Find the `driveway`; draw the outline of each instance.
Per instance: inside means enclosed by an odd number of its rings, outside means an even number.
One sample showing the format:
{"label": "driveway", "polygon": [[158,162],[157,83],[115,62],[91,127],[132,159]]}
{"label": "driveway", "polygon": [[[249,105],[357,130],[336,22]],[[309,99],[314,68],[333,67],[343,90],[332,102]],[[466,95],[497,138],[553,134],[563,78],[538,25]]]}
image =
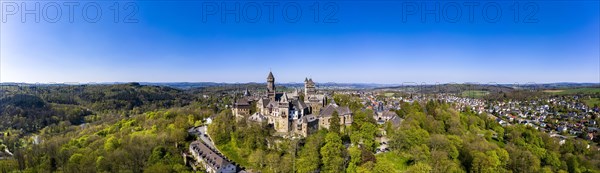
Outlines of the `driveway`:
{"label": "driveway", "polygon": [[207,126],[198,126],[200,127],[195,127],[188,129],[188,133],[192,135],[196,135],[198,138],[198,139],[202,141],[210,147],[216,149],[216,148],[213,142],[210,138],[210,137],[207,133]]}

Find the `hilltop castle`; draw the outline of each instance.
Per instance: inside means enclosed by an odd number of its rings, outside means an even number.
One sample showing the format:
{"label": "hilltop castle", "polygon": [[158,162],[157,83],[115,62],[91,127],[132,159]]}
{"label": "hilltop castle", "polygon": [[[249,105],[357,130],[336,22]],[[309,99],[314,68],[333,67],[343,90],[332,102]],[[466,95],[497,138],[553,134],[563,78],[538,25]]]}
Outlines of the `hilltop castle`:
{"label": "hilltop castle", "polygon": [[[233,114],[239,119],[245,118],[250,121],[262,122],[266,122],[273,127],[278,134],[283,135],[299,135],[305,137],[319,129],[329,129],[329,119],[334,112],[337,112],[340,119],[340,124],[349,126],[352,122],[352,113],[348,107],[340,107],[334,102],[327,104],[328,98],[325,94],[321,94],[317,92],[315,84],[312,79],[305,78],[304,83],[304,92],[302,97],[297,88],[293,93],[281,92],[277,92],[275,84],[275,77],[270,71],[267,77],[266,94],[258,96],[253,96],[246,90],[243,98],[236,99],[232,107]],[[256,103],[256,111],[251,114],[250,110],[254,102]]]}

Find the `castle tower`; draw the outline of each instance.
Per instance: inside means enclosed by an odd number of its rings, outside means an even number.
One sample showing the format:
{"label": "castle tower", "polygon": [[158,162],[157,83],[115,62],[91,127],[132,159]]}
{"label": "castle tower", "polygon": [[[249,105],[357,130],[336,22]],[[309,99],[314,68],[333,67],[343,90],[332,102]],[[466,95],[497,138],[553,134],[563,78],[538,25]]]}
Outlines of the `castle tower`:
{"label": "castle tower", "polygon": [[290,104],[289,99],[287,95],[288,94],[284,92],[279,101],[278,105],[278,109],[279,115],[276,119],[276,125],[275,127],[277,132],[281,132],[284,133],[289,132],[290,128],[290,119],[289,115],[290,109]]}
{"label": "castle tower", "polygon": [[273,72],[270,72],[267,78],[267,88],[268,92],[275,92],[275,79],[273,74],[271,73]]}
{"label": "castle tower", "polygon": [[307,103],[309,100],[310,96],[316,94],[315,85],[312,79],[305,78],[305,84],[304,95],[304,99]]}
{"label": "castle tower", "polygon": [[275,79],[271,71],[270,71],[268,76],[267,79],[267,94],[271,100],[274,100],[275,98],[275,90],[276,92],[275,83]]}

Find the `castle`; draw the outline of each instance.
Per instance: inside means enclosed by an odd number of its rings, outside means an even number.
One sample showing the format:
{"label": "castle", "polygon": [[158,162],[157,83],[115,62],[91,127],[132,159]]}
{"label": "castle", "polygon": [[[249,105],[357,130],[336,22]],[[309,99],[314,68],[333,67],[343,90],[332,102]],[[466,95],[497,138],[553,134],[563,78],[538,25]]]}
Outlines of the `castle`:
{"label": "castle", "polygon": [[[337,112],[341,125],[350,125],[352,122],[352,113],[348,107],[343,107],[339,106],[333,101],[327,105],[328,98],[325,94],[321,94],[317,92],[315,84],[312,79],[305,78],[304,83],[304,87],[303,100],[300,92],[296,89],[293,93],[281,92],[277,92],[275,84],[275,77],[270,71],[267,78],[266,94],[258,96],[252,96],[247,89],[242,98],[236,98],[231,110],[237,119],[246,119],[250,121],[261,122],[265,122],[275,129],[276,133],[283,136],[292,136],[297,135],[306,137],[310,134],[314,133],[319,129],[328,129],[330,124],[329,120],[335,111]],[[256,112],[251,113],[251,107],[256,102]]]}

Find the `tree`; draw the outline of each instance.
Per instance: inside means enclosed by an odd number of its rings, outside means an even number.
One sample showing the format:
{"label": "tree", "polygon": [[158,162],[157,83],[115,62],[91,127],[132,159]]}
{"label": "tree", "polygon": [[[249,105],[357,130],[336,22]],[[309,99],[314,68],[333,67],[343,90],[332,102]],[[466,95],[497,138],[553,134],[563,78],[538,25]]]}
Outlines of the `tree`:
{"label": "tree", "polygon": [[277,168],[280,166],[279,163],[281,158],[279,153],[275,152],[271,152],[266,156],[267,168],[272,172],[277,172]]}
{"label": "tree", "polygon": [[548,165],[557,168],[559,168],[561,165],[560,155],[556,152],[548,151],[545,154],[545,158],[544,156],[543,161],[544,165]]}
{"label": "tree", "polygon": [[568,172],[571,173],[578,173],[582,171],[579,168],[579,159],[575,156],[571,154],[569,154],[566,162],[567,164]]}
{"label": "tree", "polygon": [[435,134],[437,135],[432,135],[430,139],[429,138],[429,143],[428,145],[430,148],[432,152],[437,151],[441,151],[446,152],[448,156],[452,159],[456,159],[458,157],[459,153],[457,149],[448,139],[445,135]]}
{"label": "tree", "polygon": [[362,162],[362,158],[361,156],[362,152],[358,147],[354,146],[349,148],[350,162],[347,167],[346,170],[347,173],[353,173],[357,172],[358,167],[361,163]]}
{"label": "tree", "polygon": [[[495,154],[496,153],[487,153],[489,152],[484,153],[477,151],[473,154],[473,159],[471,167],[471,172],[478,173],[482,173],[499,172],[495,169],[499,164],[500,166],[500,162],[498,158]],[[485,155],[488,154],[490,155]]]}
{"label": "tree", "polygon": [[377,127],[373,124],[368,122],[363,122],[361,126],[360,133],[361,134],[360,136],[362,137],[363,145],[366,149],[370,151],[374,151],[375,145],[375,140],[376,134],[378,131]]}
{"label": "tree", "polygon": [[146,169],[143,171],[146,173],[157,173],[172,172],[171,166],[162,163],[158,163],[150,166]]}
{"label": "tree", "polygon": [[296,162],[296,168],[297,172],[302,173],[310,173],[315,172],[318,170],[319,166],[321,163],[321,161],[319,153],[319,149],[321,146],[321,141],[320,141],[322,138],[320,134],[315,134],[308,137],[304,146],[301,150],[299,154],[299,156]]}
{"label": "tree", "polygon": [[497,126],[493,128],[494,130],[494,132],[496,132],[497,137],[499,141],[503,141],[504,139],[504,132],[505,132],[504,128],[501,127],[501,126]]}
{"label": "tree", "polygon": [[144,167],[146,164],[152,152],[151,148],[153,144],[151,139],[147,136],[138,135],[130,136],[126,143],[123,144],[123,147],[118,149],[124,151],[124,160],[122,164],[126,165],[131,171],[135,173],[142,172]]}
{"label": "tree", "polygon": [[211,138],[214,140],[215,144],[220,145],[225,144],[229,142],[231,138],[231,134],[234,130],[233,131],[234,118],[231,112],[231,111],[227,110],[218,114],[208,128],[208,134],[209,132]]}
{"label": "tree", "polygon": [[258,149],[252,153],[249,157],[248,160],[252,167],[256,168],[256,169],[260,170],[264,167],[266,163],[265,162],[265,153],[263,150],[259,149]]}
{"label": "tree", "polygon": [[343,168],[344,164],[344,147],[341,139],[338,134],[333,132],[329,132],[326,136],[325,141],[325,145],[321,149],[322,158],[323,162],[323,166],[322,171],[326,173],[332,172],[333,173],[341,172],[345,169]]}
{"label": "tree", "polygon": [[385,173],[392,172],[394,169],[393,165],[389,162],[377,162],[374,167],[373,172],[378,173]]}
{"label": "tree", "polygon": [[413,173],[427,173],[432,171],[431,166],[428,165],[428,164],[420,162],[419,162],[415,164],[411,166],[410,166],[406,172]]}
{"label": "tree", "polygon": [[506,147],[510,157],[509,168],[514,172],[527,172],[525,173],[534,172],[538,172],[539,169],[540,171],[540,162],[539,158],[538,158],[530,152],[524,149],[520,149],[512,145]]}
{"label": "tree", "polygon": [[162,146],[159,146],[154,148],[148,160],[149,163],[152,164],[157,163],[163,159],[167,153],[167,152],[166,148]]}
{"label": "tree", "polygon": [[408,150],[415,146],[422,145],[420,144],[425,144],[429,137],[429,133],[426,131],[417,126],[413,125],[408,125],[401,127],[398,131],[392,134],[390,143],[390,147],[397,149],[406,150]]}
{"label": "tree", "polygon": [[422,145],[417,145],[410,148],[408,152],[410,155],[411,156],[410,159],[412,162],[425,162],[429,160],[430,156],[431,156],[430,151],[428,146],[424,144],[420,144]]}
{"label": "tree", "polygon": [[82,172],[82,164],[84,157],[82,154],[78,153],[74,154],[70,157],[68,163],[70,172]]}
{"label": "tree", "polygon": [[423,109],[419,103],[420,102],[414,101],[416,102],[413,102],[411,106],[412,106],[412,110],[418,112],[424,112]]}
{"label": "tree", "polygon": [[329,130],[332,132],[334,132],[339,134],[341,129],[340,124],[340,120],[341,122],[339,115],[337,111],[334,111],[332,114],[330,120],[329,118],[329,123],[330,125]]}
{"label": "tree", "polygon": [[277,172],[287,173],[288,172],[292,172],[293,166],[293,160],[292,155],[288,154],[284,154],[281,158],[279,164],[279,166],[277,166]]}
{"label": "tree", "polygon": [[112,151],[117,148],[118,148],[119,144],[118,138],[117,140],[114,136],[110,136],[106,141],[104,145],[104,149],[107,151]]}
{"label": "tree", "polygon": [[432,168],[431,172],[435,173],[456,172],[460,172],[461,169],[453,160],[449,159],[448,155],[445,151],[433,150],[432,149],[431,154],[430,164]]}

